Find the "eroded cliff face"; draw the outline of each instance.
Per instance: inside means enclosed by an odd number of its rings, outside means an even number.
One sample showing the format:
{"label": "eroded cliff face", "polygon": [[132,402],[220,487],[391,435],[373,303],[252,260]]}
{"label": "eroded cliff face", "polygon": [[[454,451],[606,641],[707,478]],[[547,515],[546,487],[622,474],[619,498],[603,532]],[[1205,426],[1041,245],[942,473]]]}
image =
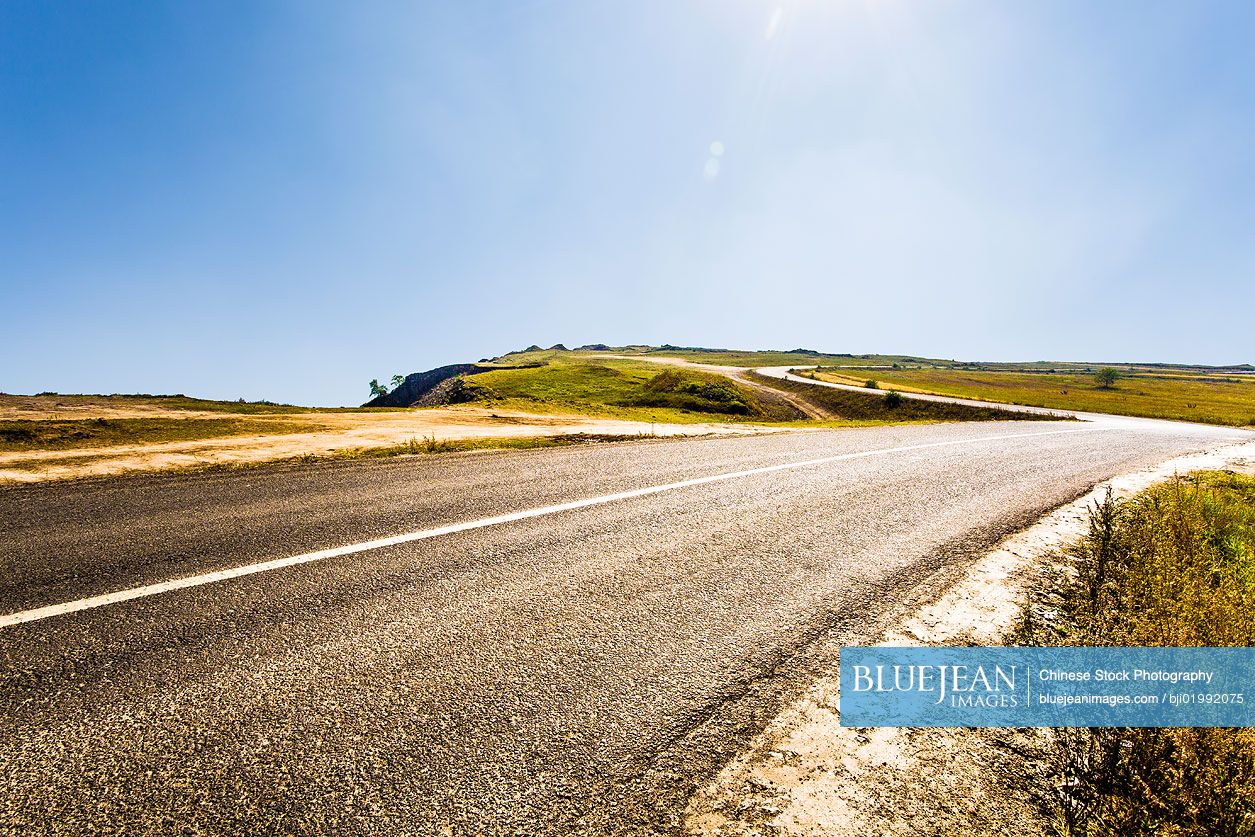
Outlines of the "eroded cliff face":
{"label": "eroded cliff face", "polygon": [[413,406],[432,390],[446,381],[458,376],[488,370],[475,364],[451,364],[423,372],[413,373],[407,376],[402,384],[391,392],[372,399],[361,406],[367,407],[406,407]]}

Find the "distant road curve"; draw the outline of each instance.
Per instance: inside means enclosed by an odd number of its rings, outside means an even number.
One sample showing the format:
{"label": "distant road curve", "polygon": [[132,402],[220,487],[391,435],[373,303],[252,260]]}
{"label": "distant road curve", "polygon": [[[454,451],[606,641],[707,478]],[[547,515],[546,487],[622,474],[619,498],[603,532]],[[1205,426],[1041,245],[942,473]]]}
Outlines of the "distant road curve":
{"label": "distant road curve", "polygon": [[[986,408],[998,408],[1010,411],[1051,416],[1051,417],[1078,415],[1075,411],[1062,411],[1003,402],[989,401],[893,390],[905,398]],[[814,366],[788,365],[790,366],[762,367],[753,370],[761,375],[818,386],[866,394],[884,394],[885,390],[828,382],[791,374],[791,370],[818,368]]]}

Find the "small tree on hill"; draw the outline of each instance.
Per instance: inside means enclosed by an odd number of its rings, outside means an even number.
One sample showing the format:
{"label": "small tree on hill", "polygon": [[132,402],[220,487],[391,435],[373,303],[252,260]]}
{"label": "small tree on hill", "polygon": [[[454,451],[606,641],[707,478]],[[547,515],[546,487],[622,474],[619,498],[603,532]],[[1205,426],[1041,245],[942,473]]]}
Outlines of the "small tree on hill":
{"label": "small tree on hill", "polygon": [[391,382],[394,389],[401,386],[405,382],[406,376],[398,374],[391,377]]}
{"label": "small tree on hill", "polygon": [[1114,388],[1115,384],[1119,377],[1119,371],[1108,366],[1097,371],[1094,376],[1099,389],[1109,390]]}
{"label": "small tree on hill", "polygon": [[380,384],[377,379],[372,379],[370,382],[370,389],[372,398],[384,396],[388,394],[388,389]]}

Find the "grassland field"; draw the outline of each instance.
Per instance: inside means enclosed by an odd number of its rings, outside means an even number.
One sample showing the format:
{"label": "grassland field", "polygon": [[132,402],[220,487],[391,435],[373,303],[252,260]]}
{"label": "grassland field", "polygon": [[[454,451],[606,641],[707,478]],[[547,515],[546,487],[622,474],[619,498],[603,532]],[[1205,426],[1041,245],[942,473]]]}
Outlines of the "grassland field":
{"label": "grassland field", "polygon": [[1096,412],[1234,426],[1255,425],[1255,375],[1202,373],[1124,368],[1112,389],[1101,388],[1091,373],[1078,372],[1061,373],[956,369],[895,369],[861,372],[847,369],[821,366],[816,373],[817,379],[860,386],[873,379],[882,388],[1066,410]]}

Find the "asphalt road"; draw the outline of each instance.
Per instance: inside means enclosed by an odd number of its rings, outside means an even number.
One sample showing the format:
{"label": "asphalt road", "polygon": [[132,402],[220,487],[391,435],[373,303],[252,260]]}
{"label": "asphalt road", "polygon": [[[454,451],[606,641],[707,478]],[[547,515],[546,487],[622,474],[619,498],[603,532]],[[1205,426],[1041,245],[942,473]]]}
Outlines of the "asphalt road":
{"label": "asphalt road", "polygon": [[0,491],[0,613],[10,615],[144,585],[417,531],[685,481],[820,459],[819,463],[752,473],[487,525],[0,627],[0,828],[9,833],[635,833],[674,830],[690,793],[846,645],[861,640],[944,582],[997,537],[1112,475],[1250,435],[1237,431],[1112,418],[1093,423],[1019,422],[892,427],[352,462],[15,488]]}

